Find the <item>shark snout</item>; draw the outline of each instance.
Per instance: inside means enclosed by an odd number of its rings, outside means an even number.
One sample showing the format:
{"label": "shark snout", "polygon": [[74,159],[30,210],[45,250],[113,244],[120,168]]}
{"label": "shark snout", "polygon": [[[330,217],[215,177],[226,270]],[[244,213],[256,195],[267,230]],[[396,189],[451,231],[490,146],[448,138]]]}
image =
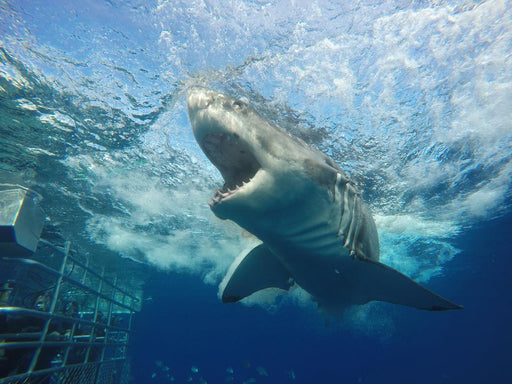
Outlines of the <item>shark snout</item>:
{"label": "shark snout", "polygon": [[214,100],[214,92],[208,89],[201,87],[193,87],[188,89],[186,98],[187,104],[189,111],[207,108]]}

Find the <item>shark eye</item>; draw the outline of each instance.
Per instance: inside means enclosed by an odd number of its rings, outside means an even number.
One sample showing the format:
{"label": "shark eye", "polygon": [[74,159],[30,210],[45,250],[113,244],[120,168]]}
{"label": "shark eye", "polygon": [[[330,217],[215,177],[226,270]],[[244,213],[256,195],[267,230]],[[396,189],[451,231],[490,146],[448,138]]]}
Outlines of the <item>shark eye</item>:
{"label": "shark eye", "polygon": [[235,100],[232,105],[235,110],[238,110],[246,106],[246,103],[244,101],[240,100]]}

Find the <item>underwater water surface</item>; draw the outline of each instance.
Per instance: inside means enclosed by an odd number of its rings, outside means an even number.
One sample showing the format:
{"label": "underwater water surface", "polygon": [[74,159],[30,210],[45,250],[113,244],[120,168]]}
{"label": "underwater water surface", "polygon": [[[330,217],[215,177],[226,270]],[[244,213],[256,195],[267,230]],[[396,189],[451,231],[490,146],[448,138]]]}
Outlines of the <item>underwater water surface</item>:
{"label": "underwater water surface", "polygon": [[[478,383],[510,381],[512,301],[511,226],[512,142],[512,7],[510,1],[255,1],[35,1],[0,1],[0,183],[29,186],[43,197],[41,202],[52,228],[100,264],[115,270],[121,259],[133,260],[133,269],[125,278],[145,287],[143,310],[137,315],[130,353],[133,383],[193,382],[342,383]],[[234,305],[221,304],[217,288],[232,261],[256,241],[233,224],[216,219],[206,204],[223,179],[196,145],[186,114],[185,91],[196,84],[248,99],[260,114],[329,155],[356,180],[377,221],[381,245],[380,260],[466,308],[460,312],[432,313],[380,303],[350,309],[339,324],[325,319],[309,296],[298,290],[289,295],[261,294]]]}

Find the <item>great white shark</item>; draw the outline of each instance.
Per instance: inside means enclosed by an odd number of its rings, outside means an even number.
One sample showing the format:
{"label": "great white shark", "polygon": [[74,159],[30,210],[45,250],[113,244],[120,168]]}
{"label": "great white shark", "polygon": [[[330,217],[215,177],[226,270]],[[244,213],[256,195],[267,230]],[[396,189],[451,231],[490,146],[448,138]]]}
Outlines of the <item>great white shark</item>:
{"label": "great white shark", "polygon": [[224,186],[217,190],[209,204],[214,214],[221,219],[230,219],[262,241],[241,259],[236,260],[228,273],[222,295],[222,302],[236,302],[262,289],[277,288],[288,290],[294,283],[310,293],[321,309],[333,314],[341,314],[346,306],[363,304],[373,301],[382,301],[435,311],[462,308],[422,286],[403,274],[379,262],[379,242],[377,229],[369,209],[356,185],[338,165],[326,155],[261,116],[245,101],[206,88],[194,87],[187,91],[188,114],[195,138],[204,153],[220,172],[224,180]]}

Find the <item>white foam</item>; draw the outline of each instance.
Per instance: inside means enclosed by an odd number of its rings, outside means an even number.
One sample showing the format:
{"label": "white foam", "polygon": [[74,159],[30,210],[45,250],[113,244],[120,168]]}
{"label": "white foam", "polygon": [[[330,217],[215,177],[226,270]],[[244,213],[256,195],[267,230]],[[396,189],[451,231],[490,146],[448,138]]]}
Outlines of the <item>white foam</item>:
{"label": "white foam", "polygon": [[[65,163],[75,171],[94,181],[96,192],[107,191],[123,213],[116,215],[95,213],[88,222],[87,228],[92,239],[125,257],[150,264],[161,269],[183,271],[201,275],[208,284],[217,284],[242,247],[253,240],[242,233],[232,224],[216,219],[210,211],[207,204],[211,192],[187,187],[173,188],[164,186],[158,176],[147,174],[150,169],[140,168],[127,168],[113,159],[100,161],[89,156],[80,156],[67,159]],[[155,231],[150,227],[160,227]]]}
{"label": "white foam", "polygon": [[373,216],[380,231],[399,236],[424,237],[447,239],[451,238],[458,234],[460,228],[455,222],[445,221],[426,220],[416,215],[408,215],[404,214],[392,215],[380,215],[378,214]]}
{"label": "white foam", "polygon": [[445,221],[430,221],[411,215],[398,215],[390,216],[376,215],[375,218],[379,231],[381,251],[380,261],[398,270],[419,282],[426,282],[432,277],[437,276],[442,273],[444,264],[461,252],[450,243],[459,232],[460,228],[455,222]]}

